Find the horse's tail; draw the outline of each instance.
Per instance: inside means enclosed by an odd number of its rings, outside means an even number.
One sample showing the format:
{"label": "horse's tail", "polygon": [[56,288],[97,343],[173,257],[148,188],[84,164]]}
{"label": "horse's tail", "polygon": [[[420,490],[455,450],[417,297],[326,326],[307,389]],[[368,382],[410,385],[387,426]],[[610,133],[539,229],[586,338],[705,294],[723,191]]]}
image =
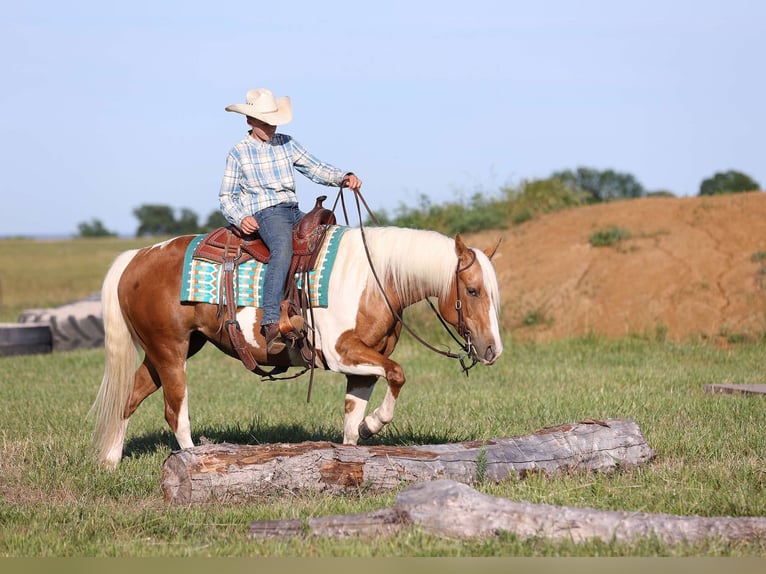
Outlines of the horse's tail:
{"label": "horse's tail", "polygon": [[105,337],[105,369],[101,385],[89,415],[95,416],[95,427],[92,443],[98,454],[99,463],[108,468],[115,468],[121,458],[127,420],[123,420],[124,411],[131,394],[139,358],[138,348],[129,331],[118,300],[118,286],[120,278],[128,264],[138,251],[132,250],[123,253],[116,258],[106,275],[102,287],[101,297]]}

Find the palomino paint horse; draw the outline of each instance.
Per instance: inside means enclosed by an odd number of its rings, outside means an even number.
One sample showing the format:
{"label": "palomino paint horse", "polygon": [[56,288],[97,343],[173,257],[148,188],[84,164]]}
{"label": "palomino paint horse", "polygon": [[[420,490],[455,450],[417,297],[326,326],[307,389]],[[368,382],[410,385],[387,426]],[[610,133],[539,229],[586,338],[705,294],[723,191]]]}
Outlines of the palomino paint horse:
{"label": "palomino paint horse", "polygon": [[[309,318],[316,350],[323,360],[318,366],[343,374],[347,378],[343,442],[352,445],[379,432],[391,420],[405,377],[401,366],[389,358],[398,340],[402,325],[391,312],[392,307],[400,316],[403,309],[425,298],[436,297],[441,317],[457,328],[462,314],[461,334],[468,342],[473,359],[490,366],[503,352],[498,323],[499,295],[495,273],[490,260],[496,248],[485,252],[468,248],[459,235],[453,240],[436,232],[390,227],[348,229],[342,236],[330,280],[327,307],[315,308]],[[159,388],[163,388],[166,420],[182,449],[193,446],[189,419],[186,361],[209,341],[230,356],[236,356],[214,304],[204,303],[182,304],[179,300],[183,261],[187,247],[195,236],[184,236],[117,256],[105,278],[102,293],[106,356],[105,373],[92,410],[96,419],[93,441],[103,466],[115,469],[121,458],[129,418],[144,399]],[[237,318],[254,359],[262,366],[305,366],[298,351],[289,347],[276,356],[267,355],[259,324],[260,311],[253,307],[238,307]],[[385,377],[388,387],[381,404],[365,417],[368,401],[378,377]],[[139,366],[141,348],[145,355]]]}

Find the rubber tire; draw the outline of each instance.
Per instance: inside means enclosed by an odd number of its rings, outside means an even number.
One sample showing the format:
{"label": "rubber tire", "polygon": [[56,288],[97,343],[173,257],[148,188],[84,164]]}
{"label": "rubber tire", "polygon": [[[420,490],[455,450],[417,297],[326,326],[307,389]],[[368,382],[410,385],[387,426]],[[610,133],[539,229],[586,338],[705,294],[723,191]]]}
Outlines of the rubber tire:
{"label": "rubber tire", "polygon": [[0,323],[0,356],[9,356],[31,354],[39,354],[50,353],[52,350],[52,333],[50,327],[44,324],[26,324]]}
{"label": "rubber tire", "polygon": [[78,349],[88,349],[104,347],[104,331],[102,313],[99,294],[95,294],[87,298],[54,309],[33,309],[24,311],[18,318],[20,324],[44,324],[48,326],[52,335],[52,345],[54,351],[66,351]]}

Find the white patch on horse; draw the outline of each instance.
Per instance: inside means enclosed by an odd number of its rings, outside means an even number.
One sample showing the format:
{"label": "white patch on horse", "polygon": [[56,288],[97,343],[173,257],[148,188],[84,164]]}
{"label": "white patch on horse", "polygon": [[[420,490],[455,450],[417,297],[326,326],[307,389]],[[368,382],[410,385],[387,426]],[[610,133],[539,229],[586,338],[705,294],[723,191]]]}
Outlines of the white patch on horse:
{"label": "white patch on horse", "polygon": [[164,248],[177,239],[178,238],[172,238],[152,245],[147,247],[150,250],[156,249],[160,249]]}
{"label": "white patch on horse", "polygon": [[253,307],[243,307],[238,312],[236,317],[241,329],[244,338],[247,343],[255,348],[259,348],[260,346],[254,334],[256,329],[254,327],[257,320],[256,313],[257,309]]}
{"label": "white patch on horse", "polygon": [[191,436],[191,432],[188,405],[188,389],[185,390],[182,402],[178,415],[178,424],[175,432],[175,436],[180,448],[184,449],[193,447],[194,445]]}
{"label": "white patch on horse", "polygon": [[500,308],[500,303],[499,288],[492,265],[488,257],[482,252],[478,250],[474,250],[477,256],[477,259],[481,266],[485,285],[490,297],[489,321],[495,342],[496,357],[503,352],[503,346],[500,334],[499,322]]}

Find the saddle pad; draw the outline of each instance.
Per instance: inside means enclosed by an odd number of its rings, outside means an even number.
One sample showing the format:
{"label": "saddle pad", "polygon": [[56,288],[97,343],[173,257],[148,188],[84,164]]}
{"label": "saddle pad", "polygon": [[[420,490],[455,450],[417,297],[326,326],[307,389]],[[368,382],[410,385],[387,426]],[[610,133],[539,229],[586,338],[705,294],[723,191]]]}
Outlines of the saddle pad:
{"label": "saddle pad", "polygon": [[[193,239],[187,248],[184,259],[180,298],[180,302],[197,302],[214,304],[225,303],[225,293],[221,284],[223,273],[222,265],[205,260],[193,258],[194,250],[205,235],[199,235]],[[329,278],[337,255],[338,246],[342,236],[348,228],[344,226],[329,226],[319,252],[314,269],[309,272],[311,303],[313,307],[327,307],[328,301]],[[237,295],[237,306],[262,307],[262,290],[267,264],[252,259],[237,266],[237,272],[234,276],[234,291]],[[302,287],[299,277],[298,287]],[[219,294],[224,299],[219,302]]]}

